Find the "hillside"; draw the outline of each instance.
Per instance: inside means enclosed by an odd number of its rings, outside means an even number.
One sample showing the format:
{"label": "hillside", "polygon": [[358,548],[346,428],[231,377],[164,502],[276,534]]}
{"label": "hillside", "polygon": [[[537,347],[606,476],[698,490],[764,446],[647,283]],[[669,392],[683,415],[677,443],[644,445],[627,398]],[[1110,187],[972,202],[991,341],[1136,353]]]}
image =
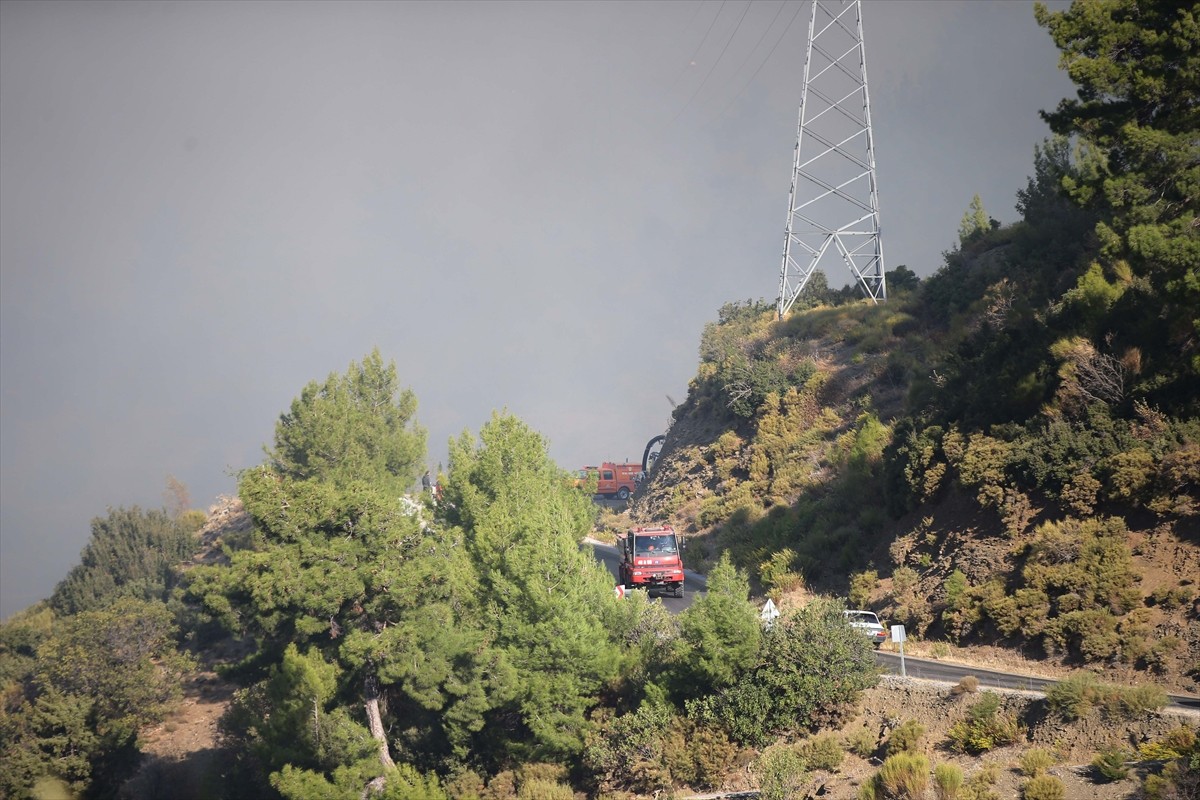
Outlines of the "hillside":
{"label": "hillside", "polygon": [[786,319],[776,319],[772,303],[728,303],[702,334],[699,367],[685,402],[676,409],[657,465],[632,505],[636,519],[670,518],[692,534],[691,559],[704,564],[727,552],[768,592],[784,594],[806,585],[877,609],[934,644],[1004,646],[1025,657],[1195,691],[1200,680],[1200,228],[1195,189],[1200,183],[1195,104],[1179,98],[1196,95],[1195,10],[1113,1],[1036,14],[1058,46],[1079,94],[1042,115],[1055,135],[1036,150],[1032,176],[1015,200],[1021,221],[1004,227],[973,202],[941,269],[923,281],[902,265],[887,273],[888,301],[877,306],[858,300],[854,287],[832,292],[818,273]]}
{"label": "hillside", "polygon": [[[909,292],[878,308],[856,303],[814,308],[777,323],[771,309],[748,305],[723,309],[723,320],[706,331],[707,346],[721,339],[730,352],[771,360],[780,374],[802,375],[804,382],[764,396],[753,416],[741,417],[725,405],[726,389],[706,374],[721,368],[714,359],[704,362],[685,403],[678,408],[650,481],[635,495],[631,514],[640,521],[669,519],[690,533],[689,557],[698,569],[728,550],[757,577],[762,590],[779,595],[798,577],[812,590],[857,598],[934,643],[1011,647],[1020,658],[1048,659],[1057,666],[1101,668],[1115,679],[1153,681],[1177,690],[1195,692],[1200,685],[1200,585],[1200,522],[1195,513],[1196,482],[1194,470],[1168,499],[1181,513],[1156,514],[1146,508],[1103,499],[1082,516],[1066,500],[1028,491],[1020,516],[981,499],[982,487],[959,475],[945,479],[929,499],[897,513],[895,491],[885,479],[905,469],[894,432],[911,429],[915,366],[902,373],[894,365],[919,359],[920,369],[936,374],[949,334],[917,321],[921,299]],[[1025,588],[1022,571],[1051,527],[1076,519],[1121,521],[1119,556],[1129,558],[1128,576],[1138,598],[1117,619],[1117,635],[1130,645],[1125,658],[1092,659],[1069,647],[1056,651],[1044,641],[984,624],[957,638],[951,626],[947,582],[957,570],[968,587],[984,586],[1002,575],[1006,594]],[[966,268],[974,272],[998,261],[1007,245],[982,251]],[[1174,452],[1195,455],[1195,422],[1180,425],[1185,432]],[[1014,496],[1023,488],[1016,481],[984,487]],[[769,463],[767,470],[756,469],[756,460]],[[1161,642],[1179,642],[1167,650]]]}

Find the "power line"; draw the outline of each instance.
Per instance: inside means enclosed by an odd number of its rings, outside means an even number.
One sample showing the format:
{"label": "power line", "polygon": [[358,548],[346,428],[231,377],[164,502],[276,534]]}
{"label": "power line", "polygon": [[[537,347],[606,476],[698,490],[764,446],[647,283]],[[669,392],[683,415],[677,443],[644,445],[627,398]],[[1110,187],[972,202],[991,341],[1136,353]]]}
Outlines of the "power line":
{"label": "power line", "polygon": [[733,30],[718,56],[693,94],[671,121],[672,125],[683,114],[695,99],[703,88],[712,74],[718,64],[719,64],[733,39],[740,28],[745,17],[754,0],[748,0],[747,4]]}
{"label": "power line", "polygon": [[764,40],[775,24],[787,4],[786,0],[782,0],[774,16],[768,25],[764,29],[757,42],[740,64],[733,74],[733,78],[737,77],[756,52]]}
{"label": "power line", "polygon": [[734,96],[718,116],[718,118],[723,117],[751,84],[769,61],[776,49],[786,36],[788,31],[798,16],[803,7],[803,3],[797,3],[795,11],[780,36],[765,57],[756,70]]}
{"label": "power line", "polygon": [[[728,0],[722,0],[720,7],[710,23],[708,28],[692,56],[689,58],[666,91],[669,93],[673,90],[683,76],[695,62],[696,58],[702,49],[709,36],[727,1]],[[695,19],[695,15],[693,15],[693,20]]]}

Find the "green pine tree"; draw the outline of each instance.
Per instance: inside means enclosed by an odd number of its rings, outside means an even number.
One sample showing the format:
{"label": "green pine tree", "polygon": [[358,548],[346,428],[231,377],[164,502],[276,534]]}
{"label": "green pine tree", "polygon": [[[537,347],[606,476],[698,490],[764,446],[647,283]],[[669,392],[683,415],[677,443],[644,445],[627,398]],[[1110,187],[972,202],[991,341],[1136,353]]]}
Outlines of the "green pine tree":
{"label": "green pine tree", "polygon": [[984,209],[980,196],[975,194],[967,210],[960,221],[959,232],[959,239],[961,244],[965,244],[990,230],[989,218]]}
{"label": "green pine tree", "polygon": [[275,446],[266,451],[275,472],[287,479],[313,479],[340,485],[348,482],[366,480],[385,485],[395,497],[407,490],[417,478],[425,452],[425,431],[412,421],[418,404],[412,390],[400,389],[395,364],[385,364],[377,348],[359,363],[352,362],[345,374],[332,374],[322,383],[310,382],[275,426]]}
{"label": "green pine tree", "polygon": [[594,508],[548,457],[545,440],[513,416],[498,413],[481,430],[477,444],[467,434],[452,443],[446,496],[450,521],[458,527],[478,584],[477,613],[515,670],[517,685],[515,704],[520,725],[492,732],[503,737],[514,751],[552,759],[580,753],[587,726],[586,715],[603,683],[615,676],[621,655],[608,621],[615,602],[612,577],[580,545],[591,526]]}
{"label": "green pine tree", "polygon": [[1200,109],[1194,100],[1200,93],[1200,15],[1195,6],[1170,0],[1097,0],[1054,13],[1037,3],[1035,15],[1062,52],[1060,63],[1078,87],[1076,99],[1064,99],[1053,112],[1042,112],[1055,134],[1077,137],[1093,155],[1088,170],[1064,177],[1063,186],[1075,201],[1102,216],[1095,228],[1106,267],[1121,270],[1120,261],[1129,265],[1135,290],[1115,312],[1110,331],[1117,341],[1157,355],[1145,382],[1164,402],[1177,403],[1194,413],[1200,390],[1200,228],[1195,224],[1198,212],[1197,190],[1200,185]]}
{"label": "green pine tree", "polygon": [[762,626],[755,608],[749,602],[749,583],[747,575],[734,567],[727,551],[707,577],[707,592],[697,597],[693,604],[680,616],[681,634],[677,659],[678,695],[692,697],[717,691],[733,684],[739,675],[755,663],[760,645]]}
{"label": "green pine tree", "polygon": [[[230,564],[193,569],[188,593],[208,614],[258,643],[257,663],[276,667],[243,696],[242,711],[232,728],[261,754],[281,792],[299,796],[310,787],[358,787],[380,775],[394,775],[391,738],[402,729],[411,748],[428,760],[465,759],[490,710],[514,697],[512,670],[505,654],[476,622],[478,582],[456,532],[428,526],[399,501],[398,492],[412,483],[423,454],[424,433],[412,421],[412,395],[395,389],[395,370],[373,354],[343,376],[332,376],[322,388],[311,383],[280,422],[269,462],[242,474],[238,492],[256,527],[252,547],[231,553]],[[361,759],[362,730],[369,731],[375,754],[369,769]],[[279,721],[279,725],[253,723],[255,715]]]}
{"label": "green pine tree", "polygon": [[196,543],[194,531],[162,510],[143,510],[135,506],[130,509],[110,509],[107,516],[94,518],[91,524],[91,537],[82,554],[81,560],[55,588],[49,604],[59,613],[67,615],[101,607],[120,597],[133,597],[145,600],[165,600],[178,580],[177,570],[179,563],[193,553]]}

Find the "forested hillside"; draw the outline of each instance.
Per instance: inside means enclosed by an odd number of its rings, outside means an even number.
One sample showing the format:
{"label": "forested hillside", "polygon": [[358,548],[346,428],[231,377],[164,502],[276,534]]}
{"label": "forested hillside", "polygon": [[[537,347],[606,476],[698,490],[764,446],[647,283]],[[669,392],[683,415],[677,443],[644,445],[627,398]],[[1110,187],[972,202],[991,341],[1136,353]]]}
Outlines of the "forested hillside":
{"label": "forested hillside", "polygon": [[[379,351],[303,388],[280,416],[262,462],[239,473],[237,500],[207,521],[176,483],[170,510],[115,509],[96,519],[83,558],[49,598],[0,625],[0,798],[36,798],[478,798],[482,800],[662,797],[716,789],[760,789],[764,798],[1062,798],[1066,796],[1194,798],[1200,782],[1200,747],[1194,722],[1160,715],[1165,687],[1200,687],[1200,141],[1200,19],[1172,1],[1098,0],[1058,14],[1037,9],[1080,93],[1045,115],[1054,135],[1037,152],[1014,226],[995,225],[975,202],[942,269],[922,281],[903,266],[888,272],[889,301],[877,307],[817,279],[784,320],[765,302],[728,303],[701,335],[699,368],[651,475],[631,508],[634,518],[675,521],[689,535],[688,559],[708,574],[708,589],[677,617],[640,592],[618,600],[612,578],[582,545],[599,511],[551,459],[542,435],[505,412],[452,442],[440,496],[415,490],[428,455],[416,398]],[[843,621],[846,601],[907,624],[915,643],[998,647],[1080,671],[1041,698],[1002,696],[967,680],[952,690],[881,682],[870,644]],[[147,763],[147,739],[169,737],[182,695],[219,684],[219,733],[190,764]],[[751,596],[777,596],[786,613],[765,627]]]}
{"label": "forested hillside", "polygon": [[902,266],[888,274],[889,302],[876,306],[827,288],[823,275],[806,290],[807,306],[778,321],[770,304],[728,304],[702,334],[699,370],[685,403],[678,408],[653,479],[634,509],[641,518],[672,517],[700,535],[699,560],[730,552],[766,589],[778,592],[803,582],[879,608],[923,637],[955,643],[996,643],[1079,666],[1128,667],[1147,677],[1166,676],[1194,690],[1200,675],[1200,307],[1200,146],[1198,142],[1196,18],[1178,7],[1119,4],[1083,4],[1067,14],[1037,13],[1061,49],[1080,96],[1045,115],[1056,135],[1038,149],[1028,185],[1016,198],[1022,221],[1010,226],[993,225],[977,200],[962,220],[959,243],[936,274],[921,282]]}

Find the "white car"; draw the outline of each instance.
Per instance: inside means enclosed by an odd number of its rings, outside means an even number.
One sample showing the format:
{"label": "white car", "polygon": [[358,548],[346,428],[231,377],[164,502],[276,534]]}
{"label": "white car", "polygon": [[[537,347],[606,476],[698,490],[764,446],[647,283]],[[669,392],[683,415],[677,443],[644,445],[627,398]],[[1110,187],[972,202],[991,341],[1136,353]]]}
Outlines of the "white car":
{"label": "white car", "polygon": [[888,632],[880,622],[877,615],[873,612],[864,610],[846,610],[844,614],[848,624],[868,637],[872,642],[875,648],[879,648],[882,643],[888,639]]}

